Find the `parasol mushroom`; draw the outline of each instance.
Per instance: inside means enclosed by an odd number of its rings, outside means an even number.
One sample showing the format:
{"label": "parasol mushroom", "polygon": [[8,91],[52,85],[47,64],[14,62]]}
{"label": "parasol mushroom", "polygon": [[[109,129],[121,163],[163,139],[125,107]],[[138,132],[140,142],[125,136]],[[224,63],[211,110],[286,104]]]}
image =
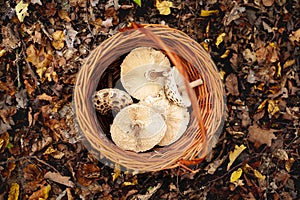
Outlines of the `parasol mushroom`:
{"label": "parasol mushroom", "polygon": [[173,143],[179,139],[182,136],[186,129],[190,119],[190,115],[186,107],[179,107],[179,106],[175,104],[171,104],[169,100],[166,97],[163,91],[161,91],[158,95],[154,97],[150,96],[146,97],[144,100],[139,102],[139,104],[142,104],[148,106],[152,108],[157,112],[161,114],[164,118],[167,128],[165,135],[161,141],[159,143],[160,146],[164,146],[169,145]]}
{"label": "parasol mushroom", "polygon": [[165,77],[167,76],[170,69],[170,62],[166,56],[160,51],[154,49],[150,47],[140,47],[133,50],[128,54],[124,60],[121,65],[121,81],[124,87],[129,94],[135,98],[139,100],[143,99],[147,96],[153,96],[157,94],[164,87]]}
{"label": "parasol mushroom", "polygon": [[151,108],[147,106],[138,104],[133,104],[126,107],[119,112],[114,119],[113,123],[111,126],[111,136],[116,145],[125,150],[130,150],[136,152],[143,152],[149,150],[159,143],[164,136],[166,131],[167,127],[163,118],[160,114],[156,112]]}
{"label": "parasol mushroom", "polygon": [[133,101],[129,94],[121,90],[114,88],[106,88],[108,89],[103,89],[96,92],[93,99],[94,105],[97,111],[98,110],[101,114],[105,114],[110,110],[117,112],[118,112],[125,107],[133,103]]}
{"label": "parasol mushroom", "polygon": [[[192,104],[191,103],[188,93],[186,89],[185,82],[183,77],[176,68],[177,67],[173,67],[170,71],[169,74],[165,80],[165,84],[164,86],[166,97],[172,102],[181,107],[188,107]],[[202,84],[204,84],[203,83],[202,79],[198,79],[188,84],[192,88],[193,88]]]}

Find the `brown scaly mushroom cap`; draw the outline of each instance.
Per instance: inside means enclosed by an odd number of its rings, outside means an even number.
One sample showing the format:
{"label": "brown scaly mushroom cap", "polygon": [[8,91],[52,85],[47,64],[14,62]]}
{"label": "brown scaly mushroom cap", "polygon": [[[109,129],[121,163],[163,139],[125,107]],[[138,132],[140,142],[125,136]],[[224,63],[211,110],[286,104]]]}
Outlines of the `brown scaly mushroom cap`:
{"label": "brown scaly mushroom cap", "polygon": [[102,114],[106,114],[107,112],[111,110],[117,112],[118,112],[125,107],[133,103],[133,101],[129,94],[121,90],[114,88],[106,88],[108,89],[103,89],[96,92],[93,99],[94,105],[96,109],[97,110]]}
{"label": "brown scaly mushroom cap", "polygon": [[148,96],[154,96],[163,88],[166,76],[171,67],[170,62],[166,56],[160,51],[154,49],[150,47],[140,47],[133,50],[128,54],[124,60],[121,65],[121,81],[124,87],[128,93],[136,99],[141,100]]}
{"label": "brown scaly mushroom cap", "polygon": [[[172,102],[177,105],[181,107],[188,107],[192,104],[191,103],[188,93],[186,89],[184,78],[175,67],[173,67],[168,74],[169,74],[165,80],[165,84],[164,86],[166,97]],[[192,88],[202,84],[203,83],[201,79],[192,82],[188,85]]]}
{"label": "brown scaly mushroom cap", "polygon": [[160,142],[165,134],[167,127],[163,118],[160,114],[156,112],[151,108],[147,106],[137,104],[133,104],[126,107],[119,112],[114,119],[113,123],[110,130],[112,139],[116,145],[125,150],[130,150],[136,152],[143,152],[151,149]]}

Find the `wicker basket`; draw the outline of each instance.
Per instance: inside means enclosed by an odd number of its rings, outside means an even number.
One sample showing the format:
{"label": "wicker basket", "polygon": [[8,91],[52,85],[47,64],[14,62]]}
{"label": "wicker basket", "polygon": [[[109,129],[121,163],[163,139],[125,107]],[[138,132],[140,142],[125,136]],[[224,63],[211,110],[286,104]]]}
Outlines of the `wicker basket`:
{"label": "wicker basket", "polygon": [[[77,120],[82,132],[93,148],[97,150],[103,156],[113,162],[132,170],[139,171],[155,171],[177,167],[180,160],[192,160],[205,157],[208,152],[216,141],[221,131],[224,119],[225,105],[223,85],[215,65],[207,52],[196,42],[182,32],[168,27],[157,25],[143,25],[143,28],[130,29],[123,32],[120,32],[105,41],[97,48],[93,51],[80,71],[77,78],[74,94],[74,103]],[[96,113],[93,105],[92,98],[95,91],[100,88],[111,87],[109,80],[112,80],[113,87],[120,78],[120,64],[125,55],[129,53],[132,49],[144,46],[152,47],[166,52],[173,64],[178,61],[174,60],[174,55],[180,59],[181,70],[186,74],[189,81],[201,78],[204,84],[193,90],[194,98],[191,98],[194,103],[189,126],[182,137],[176,142],[168,146],[157,148],[151,151],[142,153],[137,153],[129,151],[125,151],[115,145],[109,137],[109,127],[113,117],[100,116]],[[155,38],[159,38],[158,42]]]}

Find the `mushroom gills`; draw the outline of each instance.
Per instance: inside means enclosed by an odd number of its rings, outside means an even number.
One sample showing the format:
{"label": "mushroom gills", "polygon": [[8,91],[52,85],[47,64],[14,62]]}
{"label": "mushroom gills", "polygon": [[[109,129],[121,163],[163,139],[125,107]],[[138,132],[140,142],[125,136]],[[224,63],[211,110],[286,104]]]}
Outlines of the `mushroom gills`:
{"label": "mushroom gills", "polygon": [[110,130],[112,139],[116,145],[122,149],[137,152],[143,152],[151,149],[161,141],[165,134],[167,127],[165,122],[162,116],[153,109],[147,106],[138,104],[133,104],[126,107],[119,112],[114,119]]}
{"label": "mushroom gills", "polygon": [[108,113],[108,111],[113,111],[118,112],[125,107],[132,104],[134,102],[133,101],[129,94],[128,94],[124,91],[114,88],[105,88],[107,89],[102,89],[94,93],[93,102],[96,110],[103,114],[103,115]]}
{"label": "mushroom gills", "polygon": [[140,47],[133,50],[126,56],[121,65],[121,81],[123,86],[128,93],[133,97],[139,100],[141,100],[149,96],[153,96],[157,94],[164,86],[165,78],[168,74],[171,68],[170,62],[166,56],[160,51],[154,49],[150,47]]}

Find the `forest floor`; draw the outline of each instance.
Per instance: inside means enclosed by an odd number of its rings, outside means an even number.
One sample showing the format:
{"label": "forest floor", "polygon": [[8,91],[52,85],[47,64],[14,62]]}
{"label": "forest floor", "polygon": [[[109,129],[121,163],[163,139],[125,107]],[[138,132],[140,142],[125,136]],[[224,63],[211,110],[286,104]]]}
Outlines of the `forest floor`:
{"label": "forest floor", "polygon": [[[300,98],[300,0],[209,0],[205,1],[197,0],[172,0],[168,3],[150,0],[141,2],[141,6],[130,0],[14,0],[10,1],[0,0],[0,7],[0,140],[0,199],[140,199],[296,199],[300,199],[300,140],[299,136]],[[225,124],[217,145],[203,162],[189,167],[198,171],[194,174],[182,167],[154,172],[135,174],[119,171],[117,167],[106,166],[93,157],[81,142],[72,109],[72,97],[77,74],[90,52],[105,40],[118,32],[119,28],[125,28],[130,22],[160,24],[181,30],[203,46],[213,59],[220,73],[226,93],[227,103]]]}

